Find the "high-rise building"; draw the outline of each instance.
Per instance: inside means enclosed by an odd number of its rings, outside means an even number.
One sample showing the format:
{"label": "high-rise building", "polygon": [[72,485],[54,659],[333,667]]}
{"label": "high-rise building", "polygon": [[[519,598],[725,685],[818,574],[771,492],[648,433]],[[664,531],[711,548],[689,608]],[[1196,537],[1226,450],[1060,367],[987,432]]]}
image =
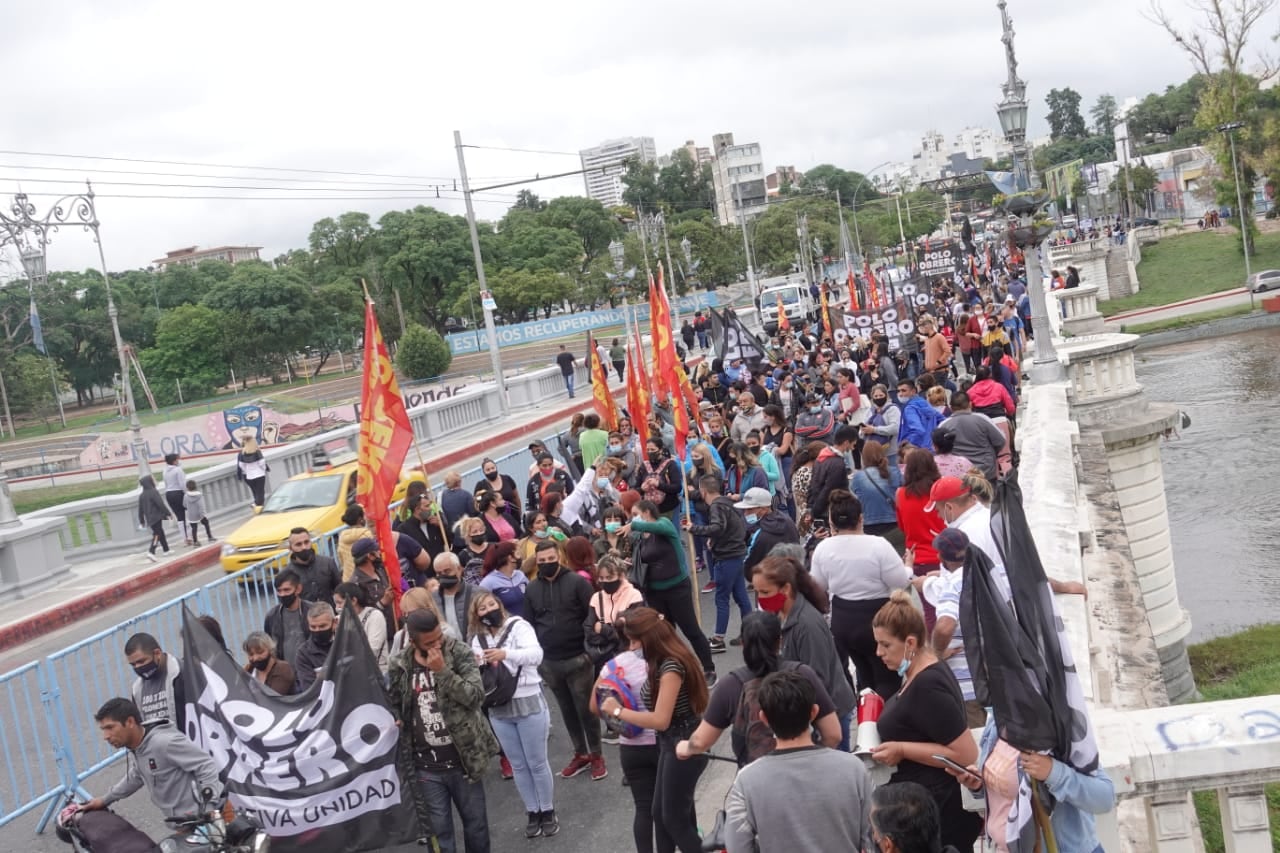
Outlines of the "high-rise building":
{"label": "high-rise building", "polygon": [[585,170],[584,179],[587,196],[600,202],[606,207],[621,205],[624,186],[622,178],[627,160],[637,158],[646,163],[654,163],[656,159],[656,147],[653,137],[626,137],[605,141],[594,147],[580,150],[581,167]]}
{"label": "high-rise building", "polygon": [[735,144],[732,133],[712,135],[712,173],[718,221],[724,226],[738,222],[740,213],[746,218],[750,218],[764,211],[768,195],[760,143]]}
{"label": "high-rise building", "polygon": [[918,147],[914,152],[910,169],[913,180],[916,184],[962,173],[956,169],[972,171],[980,168],[986,160],[999,160],[1011,155],[1011,146],[998,134],[987,128],[967,127],[960,131],[950,141],[940,132],[931,129],[924,134]]}

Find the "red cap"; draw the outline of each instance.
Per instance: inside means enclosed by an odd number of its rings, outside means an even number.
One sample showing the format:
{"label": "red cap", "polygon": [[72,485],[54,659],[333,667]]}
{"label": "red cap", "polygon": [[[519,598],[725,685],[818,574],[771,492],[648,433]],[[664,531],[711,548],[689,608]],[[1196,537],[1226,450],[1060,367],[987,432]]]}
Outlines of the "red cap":
{"label": "red cap", "polygon": [[960,478],[947,476],[940,478],[932,485],[929,496],[929,501],[923,509],[927,512],[934,512],[937,503],[952,500],[969,494],[969,490]]}

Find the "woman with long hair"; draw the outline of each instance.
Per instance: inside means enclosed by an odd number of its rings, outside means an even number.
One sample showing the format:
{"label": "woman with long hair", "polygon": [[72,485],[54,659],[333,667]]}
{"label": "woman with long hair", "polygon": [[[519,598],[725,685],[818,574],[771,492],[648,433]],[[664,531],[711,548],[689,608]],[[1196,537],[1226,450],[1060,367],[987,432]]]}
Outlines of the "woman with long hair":
{"label": "woman with long hair", "polygon": [[808,496],[813,466],[819,453],[828,446],[820,441],[810,441],[794,453],[791,479],[791,490],[798,530],[802,536],[807,534],[811,521],[809,517]]}
{"label": "woman with long hair", "polygon": [[658,849],[700,853],[702,845],[696,817],[694,792],[698,781],[707,764],[706,756],[694,757],[683,763],[675,755],[676,744],[690,735],[697,727],[708,702],[708,688],[698,661],[684,642],[679,639],[672,625],[651,608],[637,608],[629,612],[626,622],[626,634],[639,642],[649,669],[641,697],[649,711],[626,708],[612,695],[599,704],[602,715],[621,723],[652,729],[656,732],[659,752],[653,811]]}
{"label": "woman with long hair", "polygon": [[509,765],[518,792],[527,810],[526,837],[553,836],[560,830],[554,809],[554,782],[547,751],[551,715],[542,693],[542,680],[537,670],[543,659],[543,651],[533,626],[519,616],[508,614],[499,599],[487,591],[480,590],[473,595],[468,615],[468,632],[472,637],[471,646],[481,667],[504,666],[517,679],[515,692],[507,703],[487,708],[487,716]]}
{"label": "woman with long hair", "polygon": [[491,530],[483,518],[477,517],[464,517],[457,524],[462,544],[454,550],[463,569],[463,581],[476,586],[482,577],[484,564],[487,551],[498,540],[490,538]]}
{"label": "woman with long hair", "polygon": [[[749,682],[783,670],[796,670],[813,685],[818,711],[813,723],[824,745],[831,748],[838,746],[841,738],[841,730],[834,703],[816,673],[807,664],[781,660],[782,623],[776,614],[756,610],[742,621],[742,648],[745,666],[720,679],[712,692],[703,720],[688,739],[677,744],[676,754],[682,760],[708,752],[726,729],[732,728],[737,710]],[[734,753],[740,767],[745,766],[754,757],[748,755],[748,746],[743,733],[735,730],[732,734]]]}
{"label": "woman with long hair", "polygon": [[678,507],[682,484],[682,479],[678,465],[667,451],[660,438],[651,435],[645,446],[646,455],[638,469],[632,484],[641,494],[642,498],[657,505],[660,514],[669,518]]}
{"label": "woman with long hair", "polygon": [[572,459],[575,467],[574,472],[582,472],[584,469],[582,453],[580,446],[580,437],[585,428],[585,414],[580,412],[572,416],[569,428],[565,438]]}
{"label": "woman with long hair", "polygon": [[[447,623],[436,604],[433,592],[436,582],[433,578],[428,586],[412,587],[403,594],[400,601],[401,617],[405,617],[416,610],[428,610],[434,614],[445,635],[455,639],[461,639],[452,625]],[[401,627],[392,638],[388,655],[391,659],[402,653],[408,641],[407,629]]]}
{"label": "woman with long hair", "polygon": [[768,476],[760,465],[757,455],[743,442],[734,442],[730,447],[726,461],[725,494],[735,501],[740,501],[747,491],[752,488],[760,488],[768,490]]}
{"label": "woman with long hair", "polygon": [[891,696],[899,685],[898,676],[882,667],[877,659],[875,641],[870,630],[871,620],[895,590],[907,586],[912,573],[890,544],[882,537],[866,535],[863,527],[862,508],[857,498],[845,490],[834,490],[830,499],[829,522],[831,533],[813,551],[811,569],[813,579],[831,598],[831,630],[842,663],[851,659],[855,667],[859,689],[871,687],[883,697]]}
{"label": "woman with long hair", "polygon": [[852,491],[862,505],[863,513],[863,529],[867,534],[884,537],[900,552],[903,548],[903,538],[897,523],[895,505],[895,493],[901,482],[901,474],[896,465],[890,465],[884,450],[884,445],[874,442],[866,442],[862,452],[862,468],[855,473],[852,479]]}
{"label": "woman with long hair", "polygon": [[877,724],[882,743],[872,750],[872,758],[880,764],[895,768],[891,783],[915,782],[929,790],[941,813],[942,843],[970,853],[982,827],[982,817],[965,809],[957,782],[935,756],[941,756],[964,767],[975,763],[980,751],[967,725],[962,691],[950,667],[940,660],[926,640],[925,624],[908,593],[898,589],[876,614],[871,622],[879,657],[884,667],[901,676],[901,687],[887,699]]}
{"label": "woman with long hair", "polygon": [[848,751],[850,723],[856,702],[846,667],[842,667],[831,631],[824,616],[830,608],[829,598],[804,568],[800,560],[792,557],[770,556],[756,566],[752,576],[752,583],[761,610],[778,615],[782,622],[782,658],[811,666],[834,702],[841,729],[840,749]]}
{"label": "woman with long hair", "polygon": [[517,553],[518,543],[507,541],[496,544],[488,549],[484,562],[483,575],[480,582],[480,588],[494,595],[509,614],[523,617],[525,594],[529,579],[521,569],[521,562]]}
{"label": "woman with long hair", "polygon": [[336,586],[333,598],[336,612],[341,616],[354,617],[360,622],[368,644],[376,660],[381,673],[386,674],[388,662],[388,646],[387,623],[385,616],[380,608],[367,605],[364,593],[359,585],[353,582],[346,582]]}
{"label": "woman with long hair", "polygon": [[509,510],[509,505],[499,492],[490,490],[481,494],[477,500],[477,510],[485,528],[486,539],[490,542],[502,542],[513,541],[519,538],[521,532],[519,522]]}
{"label": "woman with long hair", "polygon": [[579,535],[571,537],[564,543],[563,552],[563,560],[566,567],[582,576],[594,589],[596,585],[595,570],[595,552],[590,541],[587,537]]}
{"label": "woman with long hair", "polygon": [[[929,503],[932,486],[941,476],[933,454],[920,447],[906,453],[903,483],[896,493],[895,507],[898,525],[903,534],[907,550],[914,555],[912,570],[916,576],[924,576],[940,569],[939,557],[932,542],[946,524],[935,509],[925,509]],[[936,620],[935,609],[926,599],[922,603],[927,631],[931,633]]]}
{"label": "woman with long hair", "polygon": [[537,573],[533,558],[537,543],[545,539],[552,539],[561,546],[561,558],[563,559],[563,545],[569,537],[559,528],[551,525],[546,514],[539,510],[526,514],[525,525],[528,535],[517,544],[517,554],[521,568],[530,580]]}

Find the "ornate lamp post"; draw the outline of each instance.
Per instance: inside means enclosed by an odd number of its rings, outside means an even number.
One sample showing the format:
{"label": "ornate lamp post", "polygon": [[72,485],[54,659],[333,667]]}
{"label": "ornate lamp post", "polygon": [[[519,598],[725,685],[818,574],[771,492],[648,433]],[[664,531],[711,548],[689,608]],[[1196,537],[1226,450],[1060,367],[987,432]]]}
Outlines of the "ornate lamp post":
{"label": "ornate lamp post", "polygon": [[[42,265],[51,236],[64,225],[77,225],[92,233],[94,241],[97,245],[101,270],[106,288],[108,316],[110,320],[119,362],[121,382],[130,420],[131,442],[140,477],[151,476],[151,472],[134,399],[126,354],[118,323],[118,310],[114,301],[102,246],[92,187],[90,182],[86,180],[86,192],[63,197],[53,204],[43,217],[37,216],[36,208],[25,193],[16,194],[7,214],[0,210],[0,227],[16,245],[23,245],[30,239],[38,247]],[[35,268],[24,265],[29,278]],[[3,506],[0,504],[0,524],[3,523]]]}
{"label": "ornate lamp post", "polygon": [[997,112],[1005,139],[1011,144],[1013,151],[1016,196],[1010,198],[1003,207],[1011,215],[1010,226],[1011,240],[1023,250],[1027,288],[1030,296],[1035,349],[1031,377],[1037,383],[1053,382],[1065,378],[1065,372],[1058,358],[1053,342],[1046,295],[1038,256],[1039,246],[1049,229],[1035,226],[1036,214],[1048,198],[1045,194],[1032,192],[1030,176],[1031,169],[1026,141],[1027,113],[1026,85],[1017,75],[1017,62],[1013,44],[1014,32],[1005,0],[998,0],[997,5],[1001,12],[1003,25],[1002,41],[1005,47],[1008,76],[1003,88],[1004,98],[997,106]]}

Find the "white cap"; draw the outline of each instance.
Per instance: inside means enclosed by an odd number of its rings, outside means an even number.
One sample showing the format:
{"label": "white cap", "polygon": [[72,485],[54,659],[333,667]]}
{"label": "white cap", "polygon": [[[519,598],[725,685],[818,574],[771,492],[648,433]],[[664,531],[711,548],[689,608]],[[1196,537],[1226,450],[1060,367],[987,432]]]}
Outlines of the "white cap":
{"label": "white cap", "polygon": [[773,498],[767,489],[756,487],[748,489],[744,495],[742,500],[734,504],[735,508],[741,509],[768,508],[772,507],[773,503]]}

